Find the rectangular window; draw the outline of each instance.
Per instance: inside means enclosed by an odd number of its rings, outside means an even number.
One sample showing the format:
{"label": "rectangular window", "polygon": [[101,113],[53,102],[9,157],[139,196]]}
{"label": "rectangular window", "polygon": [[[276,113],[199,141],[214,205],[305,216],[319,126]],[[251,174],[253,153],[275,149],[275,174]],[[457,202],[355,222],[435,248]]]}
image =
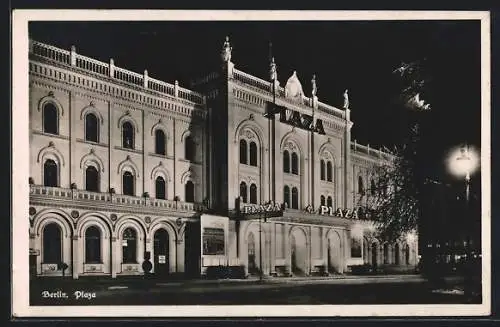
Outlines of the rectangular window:
{"label": "rectangular window", "polygon": [[358,239],[353,237],[352,239],[351,237],[351,257],[354,258],[361,258],[362,256],[362,247],[361,240]]}
{"label": "rectangular window", "polygon": [[224,229],[218,228],[203,228],[203,255],[225,255],[225,234]]}

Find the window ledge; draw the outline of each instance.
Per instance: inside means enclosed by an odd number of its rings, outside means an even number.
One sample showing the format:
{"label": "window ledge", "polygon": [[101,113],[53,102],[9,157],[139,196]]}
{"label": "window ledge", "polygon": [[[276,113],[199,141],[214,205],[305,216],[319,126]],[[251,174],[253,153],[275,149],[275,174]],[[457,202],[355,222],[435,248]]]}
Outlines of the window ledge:
{"label": "window ledge", "polygon": [[201,162],[195,161],[191,161],[187,159],[183,158],[179,158],[179,161],[188,163],[196,165],[201,165]]}
{"label": "window ledge", "polygon": [[46,136],[56,138],[65,140],[69,140],[70,139],[69,136],[62,135],[58,134],[54,134],[48,133],[42,131],[32,130],[33,134]]}
{"label": "window ledge", "polygon": [[108,144],[106,143],[96,142],[83,139],[76,139],[77,142],[82,143],[93,145],[104,147],[108,147]]}
{"label": "window ledge", "polygon": [[174,157],[170,155],[164,154],[166,155],[160,154],[158,154],[153,152],[149,152],[148,155],[161,158],[166,159],[173,159]]}
{"label": "window ledge", "polygon": [[139,154],[142,154],[143,153],[142,150],[133,149],[129,148],[125,148],[120,146],[115,146],[114,148],[118,150],[124,151],[131,152]]}

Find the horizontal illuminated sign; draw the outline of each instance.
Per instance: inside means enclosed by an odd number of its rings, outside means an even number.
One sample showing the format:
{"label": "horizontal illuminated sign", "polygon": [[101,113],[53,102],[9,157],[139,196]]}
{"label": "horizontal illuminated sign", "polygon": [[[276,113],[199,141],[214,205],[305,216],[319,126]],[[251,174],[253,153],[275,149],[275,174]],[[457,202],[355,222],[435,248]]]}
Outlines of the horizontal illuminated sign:
{"label": "horizontal illuminated sign", "polygon": [[340,217],[340,218],[361,219],[370,219],[370,215],[368,210],[363,210],[359,208],[352,209],[340,208],[334,208],[330,206],[326,206],[322,205],[316,211],[312,206],[308,206],[306,209],[307,212],[312,213],[316,213],[320,215]]}

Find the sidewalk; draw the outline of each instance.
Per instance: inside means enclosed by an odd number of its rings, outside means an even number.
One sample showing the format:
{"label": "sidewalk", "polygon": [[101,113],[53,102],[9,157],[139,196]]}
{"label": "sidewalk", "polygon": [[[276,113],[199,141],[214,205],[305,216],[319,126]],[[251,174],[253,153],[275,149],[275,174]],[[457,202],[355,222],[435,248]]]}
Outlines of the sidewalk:
{"label": "sidewalk", "polygon": [[[309,283],[344,283],[342,282],[357,283],[388,282],[393,281],[404,281],[423,282],[427,280],[422,276],[415,274],[405,274],[403,275],[340,275],[320,277],[321,276],[297,277],[270,277],[266,276],[260,281],[258,276],[254,276],[244,279],[172,279],[174,280],[151,278],[146,280],[143,276],[124,277],[113,279],[109,278],[83,277],[75,280],[70,278],[43,278],[31,281],[31,285],[37,288],[52,287],[76,287],[96,289],[112,289],[161,286],[162,287],[170,286],[177,287],[203,285],[210,286],[234,284],[286,284]],[[453,277],[449,280],[453,283]]]}

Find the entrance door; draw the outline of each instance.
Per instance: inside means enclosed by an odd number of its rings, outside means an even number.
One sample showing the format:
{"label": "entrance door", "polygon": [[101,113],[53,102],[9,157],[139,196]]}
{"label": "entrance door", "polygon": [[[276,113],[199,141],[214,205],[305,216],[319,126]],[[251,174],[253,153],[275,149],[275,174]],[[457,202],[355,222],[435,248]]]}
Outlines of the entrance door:
{"label": "entrance door", "polygon": [[255,241],[254,234],[251,232],[248,237],[248,272],[251,274],[257,274],[256,256],[255,247]]}
{"label": "entrance door", "polygon": [[156,276],[163,276],[168,275],[169,271],[169,239],[168,232],[164,229],[160,229],[155,232],[154,237],[154,271]]}

